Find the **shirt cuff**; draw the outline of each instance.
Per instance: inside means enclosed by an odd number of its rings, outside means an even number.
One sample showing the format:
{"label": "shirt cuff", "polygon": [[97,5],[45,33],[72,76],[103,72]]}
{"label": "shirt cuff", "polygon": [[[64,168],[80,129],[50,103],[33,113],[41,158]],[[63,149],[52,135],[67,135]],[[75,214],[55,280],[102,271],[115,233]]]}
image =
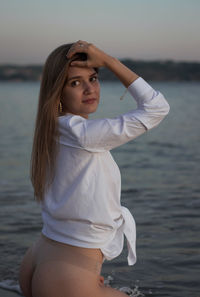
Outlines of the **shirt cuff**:
{"label": "shirt cuff", "polygon": [[142,77],[138,77],[134,82],[129,85],[128,90],[130,93],[139,104],[142,100],[143,101],[154,99],[152,98],[155,97],[157,93]]}

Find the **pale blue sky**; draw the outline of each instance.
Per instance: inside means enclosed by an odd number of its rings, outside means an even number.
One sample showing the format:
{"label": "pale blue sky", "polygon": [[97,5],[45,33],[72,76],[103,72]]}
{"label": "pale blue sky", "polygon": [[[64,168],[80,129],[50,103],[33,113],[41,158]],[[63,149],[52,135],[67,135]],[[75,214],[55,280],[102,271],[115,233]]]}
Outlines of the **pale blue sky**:
{"label": "pale blue sky", "polygon": [[120,58],[128,57],[133,59],[152,60],[164,60],[168,59],[175,60],[200,61],[200,0],[105,0],[78,0],[74,1],[62,0],[31,0],[0,0],[0,63],[10,63],[23,64],[34,63],[44,63],[47,56],[53,49],[61,44],[75,41],[80,39],[88,41],[93,43],[111,55]]}

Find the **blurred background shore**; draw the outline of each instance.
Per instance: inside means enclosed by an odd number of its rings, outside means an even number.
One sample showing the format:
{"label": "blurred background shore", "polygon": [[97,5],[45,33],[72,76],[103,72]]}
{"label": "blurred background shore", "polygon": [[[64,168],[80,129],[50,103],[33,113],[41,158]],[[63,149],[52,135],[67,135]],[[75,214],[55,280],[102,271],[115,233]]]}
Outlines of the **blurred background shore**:
{"label": "blurred background shore", "polygon": [[[200,62],[192,62],[184,61],[180,62],[174,61],[142,61],[127,59],[121,59],[121,62],[129,68],[137,73],[139,73],[144,79],[154,81],[200,81]],[[13,81],[17,82],[24,81],[40,81],[42,73],[42,65],[0,65],[0,81]],[[112,72],[105,68],[100,69],[100,79],[103,81],[117,81],[117,79]]]}

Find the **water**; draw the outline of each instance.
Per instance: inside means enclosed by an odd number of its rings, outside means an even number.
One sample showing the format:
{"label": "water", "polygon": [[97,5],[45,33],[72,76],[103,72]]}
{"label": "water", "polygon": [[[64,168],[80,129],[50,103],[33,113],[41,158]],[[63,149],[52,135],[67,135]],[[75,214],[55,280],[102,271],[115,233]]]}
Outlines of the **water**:
{"label": "water", "polygon": [[[122,178],[122,204],[128,207],[136,219],[137,229],[137,263],[133,266],[127,266],[127,246],[118,258],[104,264],[102,273],[111,286],[120,288],[127,287],[135,290],[133,296],[194,297],[200,297],[200,290],[199,271],[200,267],[199,232],[200,220],[199,216],[200,204],[200,182],[199,184],[200,154],[199,146],[200,140],[200,123],[199,119],[200,101],[200,83],[195,83],[155,82],[151,85],[164,94],[171,106],[170,114],[158,127],[150,131],[133,141],[113,150],[112,153],[121,170]],[[16,281],[20,262],[26,249],[37,237],[41,230],[41,224],[40,210],[33,198],[33,192],[29,179],[29,163],[39,87],[39,83],[0,83],[0,212],[1,217],[0,234],[0,251],[1,255],[0,270],[0,281],[11,280]],[[135,107],[134,101],[128,94],[123,101],[118,100],[125,89],[118,83],[103,83],[101,95],[102,99],[98,111],[93,117],[105,117],[117,115]]]}

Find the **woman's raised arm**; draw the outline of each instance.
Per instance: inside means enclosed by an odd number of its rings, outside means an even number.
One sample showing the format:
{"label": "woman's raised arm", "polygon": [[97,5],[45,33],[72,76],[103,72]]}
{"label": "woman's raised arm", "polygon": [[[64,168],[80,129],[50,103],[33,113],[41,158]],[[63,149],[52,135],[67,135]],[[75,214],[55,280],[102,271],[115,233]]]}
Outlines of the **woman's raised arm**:
{"label": "woman's raised arm", "polygon": [[67,54],[67,58],[71,59],[77,53],[83,53],[87,54],[87,60],[83,61],[72,61],[70,65],[72,66],[85,67],[93,67],[91,68],[100,67],[105,67],[107,68],[114,73],[123,84],[127,87],[134,81],[139,77],[137,74],[132,71],[127,67],[121,63],[118,59],[106,54],[106,53],[99,49],[97,47],[90,43],[88,43],[84,41],[79,41],[75,43],[74,43]]}

